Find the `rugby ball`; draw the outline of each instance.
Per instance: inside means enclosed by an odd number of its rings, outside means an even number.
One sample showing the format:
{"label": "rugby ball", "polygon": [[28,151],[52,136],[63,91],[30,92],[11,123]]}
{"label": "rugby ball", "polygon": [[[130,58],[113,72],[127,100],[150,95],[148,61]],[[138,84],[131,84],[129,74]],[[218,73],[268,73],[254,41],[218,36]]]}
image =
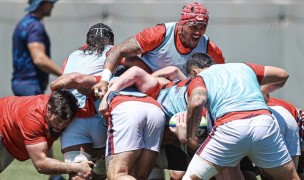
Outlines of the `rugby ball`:
{"label": "rugby ball", "polygon": [[[203,115],[199,126],[196,133],[196,137],[198,137],[204,134],[204,133],[207,128],[207,120]],[[170,119],[168,123],[168,126],[171,127],[176,127],[176,116],[181,113],[186,113],[184,112],[180,112],[175,114],[170,118]]]}

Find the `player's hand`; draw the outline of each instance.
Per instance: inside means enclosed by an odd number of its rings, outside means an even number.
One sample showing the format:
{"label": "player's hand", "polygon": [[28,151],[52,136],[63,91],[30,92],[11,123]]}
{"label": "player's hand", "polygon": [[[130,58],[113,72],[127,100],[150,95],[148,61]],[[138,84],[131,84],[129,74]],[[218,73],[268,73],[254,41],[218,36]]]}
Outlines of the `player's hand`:
{"label": "player's hand", "polygon": [[187,113],[185,112],[183,113],[181,113],[176,116],[176,126],[175,128],[171,127],[169,127],[172,132],[177,136],[181,143],[187,143],[187,122],[186,124]]}
{"label": "player's hand", "polygon": [[91,161],[84,161],[79,163],[74,163],[78,166],[77,169],[76,174],[82,178],[87,179],[85,180],[90,180],[92,177],[92,168],[94,165],[95,164]]}
{"label": "player's hand", "polygon": [[102,114],[104,115],[109,111],[109,107],[107,101],[107,94],[108,96],[107,92],[106,94],[102,100],[99,106],[99,107],[98,111]]}
{"label": "player's hand", "polygon": [[106,93],[108,89],[108,82],[103,80],[100,81],[100,82],[93,86],[93,88],[92,88],[94,92],[95,97],[100,98],[102,99],[103,97]]}

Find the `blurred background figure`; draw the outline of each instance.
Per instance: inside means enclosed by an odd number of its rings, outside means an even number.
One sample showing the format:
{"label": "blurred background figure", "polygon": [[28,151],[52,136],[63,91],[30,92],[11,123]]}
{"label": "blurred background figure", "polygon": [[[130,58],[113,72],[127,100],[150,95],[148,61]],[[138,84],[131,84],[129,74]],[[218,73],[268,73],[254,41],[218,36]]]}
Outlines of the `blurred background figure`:
{"label": "blurred background figure", "polygon": [[54,4],[57,0],[29,0],[29,6],[25,9],[28,13],[20,20],[15,29],[13,35],[13,48],[12,52],[13,62],[13,69],[12,88],[14,95],[19,96],[23,96],[43,94],[48,84],[49,80],[49,73],[53,74],[58,76],[62,74],[61,70],[50,58],[50,47],[51,45],[49,37],[45,29],[44,24],[40,21],[45,17],[50,16],[53,8]]}

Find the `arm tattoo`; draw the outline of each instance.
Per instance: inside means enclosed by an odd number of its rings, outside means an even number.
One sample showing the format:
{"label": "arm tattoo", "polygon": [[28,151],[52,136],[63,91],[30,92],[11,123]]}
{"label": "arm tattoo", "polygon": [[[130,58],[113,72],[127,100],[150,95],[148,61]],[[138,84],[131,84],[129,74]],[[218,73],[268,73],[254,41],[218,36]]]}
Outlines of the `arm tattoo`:
{"label": "arm tattoo", "polygon": [[89,95],[91,92],[91,88],[96,84],[96,80],[94,78],[92,79],[85,78],[81,80],[77,89],[79,92],[80,93],[84,95]]}
{"label": "arm tattoo", "polygon": [[202,115],[202,111],[203,107],[207,101],[207,93],[204,89],[200,88],[198,89],[194,89],[191,94],[190,97],[188,104],[187,111],[187,124],[188,124],[187,128],[187,132],[188,138],[194,138],[198,127],[201,121]]}
{"label": "arm tattoo", "polygon": [[106,172],[108,173],[110,161],[113,160],[113,156],[111,155],[110,155],[106,157],[105,158]]}
{"label": "arm tattoo", "polygon": [[132,37],[131,37],[115,47],[114,48],[109,54],[109,55],[106,60],[104,68],[106,69],[107,68],[112,69],[114,70],[118,64],[120,60],[121,59],[127,57],[132,57],[142,53],[142,51],[137,41],[133,35]]}
{"label": "arm tattoo", "polygon": [[87,82],[83,82],[82,85],[78,90],[81,94],[86,95],[90,94],[90,87],[89,87]]}

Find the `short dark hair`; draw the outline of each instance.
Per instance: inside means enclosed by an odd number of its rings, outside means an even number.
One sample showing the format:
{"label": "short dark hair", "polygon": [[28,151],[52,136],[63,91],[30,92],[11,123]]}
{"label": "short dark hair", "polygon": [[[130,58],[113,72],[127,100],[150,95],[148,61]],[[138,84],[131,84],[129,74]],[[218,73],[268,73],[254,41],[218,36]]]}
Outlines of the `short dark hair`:
{"label": "short dark hair", "polygon": [[99,23],[92,26],[87,33],[87,37],[86,42],[88,46],[88,48],[86,48],[85,47],[84,52],[89,52],[89,54],[98,53],[98,54],[103,52],[105,44],[106,45],[113,45],[114,43],[114,34],[111,28],[108,26],[102,23]]}
{"label": "short dark hair", "polygon": [[197,67],[201,69],[208,67],[216,63],[214,61],[208,54],[204,53],[194,53],[188,60],[186,63],[184,68],[185,68],[187,75],[188,73],[189,75],[193,68]]}
{"label": "short dark hair", "polygon": [[51,113],[57,116],[62,120],[72,120],[75,116],[79,105],[77,100],[75,97],[70,91],[62,89],[58,89],[60,90],[53,91],[48,101],[48,105],[50,105],[50,109]]}

